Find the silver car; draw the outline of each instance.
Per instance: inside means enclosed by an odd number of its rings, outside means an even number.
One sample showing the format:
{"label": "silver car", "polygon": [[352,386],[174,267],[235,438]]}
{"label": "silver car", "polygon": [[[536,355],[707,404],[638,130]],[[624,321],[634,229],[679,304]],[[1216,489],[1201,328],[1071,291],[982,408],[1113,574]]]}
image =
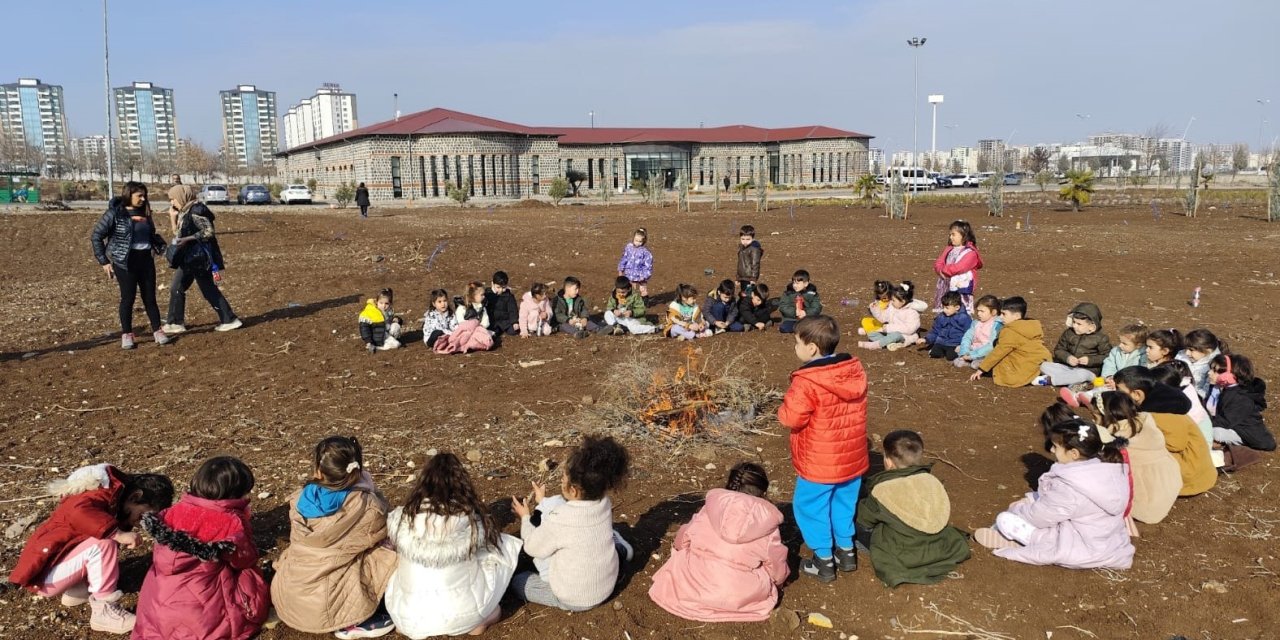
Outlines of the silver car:
{"label": "silver car", "polygon": [[207,204],[211,203],[224,204],[229,203],[229,198],[227,186],[218,184],[211,184],[203,186],[199,193],[198,198],[200,202]]}

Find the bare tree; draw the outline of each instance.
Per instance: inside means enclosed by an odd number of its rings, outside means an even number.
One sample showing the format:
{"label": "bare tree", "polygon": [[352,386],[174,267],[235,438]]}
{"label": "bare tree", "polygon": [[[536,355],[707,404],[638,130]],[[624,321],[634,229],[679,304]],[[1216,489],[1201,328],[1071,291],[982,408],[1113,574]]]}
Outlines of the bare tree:
{"label": "bare tree", "polygon": [[1024,168],[1033,174],[1039,173],[1048,168],[1051,160],[1051,154],[1048,149],[1042,146],[1037,146],[1028,153],[1023,162]]}
{"label": "bare tree", "polygon": [[1233,175],[1232,182],[1235,178],[1235,174],[1248,168],[1249,160],[1249,153],[1247,144],[1239,143],[1233,146],[1232,155],[1232,163]]}
{"label": "bare tree", "polygon": [[[1161,140],[1170,137],[1170,127],[1165,123],[1161,122],[1152,125],[1147,128],[1143,136],[1147,139],[1147,145],[1144,151],[1143,170],[1150,174],[1156,168],[1161,169],[1161,178],[1167,170],[1168,164],[1168,157],[1160,151]],[[1163,158],[1165,163],[1160,163]]]}

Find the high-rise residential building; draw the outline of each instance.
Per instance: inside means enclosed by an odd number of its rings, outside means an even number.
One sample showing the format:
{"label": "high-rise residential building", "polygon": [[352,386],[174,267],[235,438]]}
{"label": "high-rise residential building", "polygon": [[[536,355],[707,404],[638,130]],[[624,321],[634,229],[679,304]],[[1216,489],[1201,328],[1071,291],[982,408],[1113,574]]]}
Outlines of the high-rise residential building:
{"label": "high-rise residential building", "polygon": [[239,85],[235,89],[220,91],[223,125],[223,151],[229,163],[242,167],[271,166],[278,145],[276,93],[258,89],[253,85]]}
{"label": "high-rise residential building", "polygon": [[868,152],[868,158],[869,168],[874,172],[882,172],[886,169],[885,160],[885,153],[883,148],[870,148]]}
{"label": "high-rise residential building", "polygon": [[1005,141],[1001,139],[984,139],[978,141],[978,154],[979,162],[986,171],[1000,171],[1004,163],[1006,150]]}
{"label": "high-rise residential building", "polygon": [[[58,166],[67,154],[67,130],[64,107],[62,86],[43,83],[36,78],[21,78],[15,83],[0,85],[0,133],[8,137],[10,142],[16,142],[42,153],[45,170]],[[33,171],[37,167],[26,167]]]}
{"label": "high-rise residential building", "polygon": [[173,90],[155,86],[149,82],[133,82],[131,86],[114,88],[114,92],[117,123],[122,151],[142,157],[158,156],[173,158],[177,152],[177,131]]}
{"label": "high-rise residential building", "polygon": [[1164,157],[1169,171],[1176,172],[1188,171],[1194,168],[1196,146],[1183,139],[1162,138],[1156,144],[1158,157]]}
{"label": "high-rise residential building", "polygon": [[286,149],[350,131],[358,127],[356,111],[356,95],[342,91],[340,85],[333,83],[326,83],[317,90],[316,94],[301,101],[289,109],[283,119],[283,127]]}
{"label": "high-rise residential building", "polygon": [[89,158],[98,156],[105,157],[108,151],[108,141],[106,135],[94,135],[69,139],[69,148],[70,154],[74,157],[85,157]]}

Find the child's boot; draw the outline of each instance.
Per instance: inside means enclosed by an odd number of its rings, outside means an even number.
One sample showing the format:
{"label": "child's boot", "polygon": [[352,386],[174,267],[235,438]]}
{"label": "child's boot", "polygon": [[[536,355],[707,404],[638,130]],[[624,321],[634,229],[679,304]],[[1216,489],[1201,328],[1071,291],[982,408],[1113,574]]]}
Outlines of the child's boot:
{"label": "child's boot", "polygon": [[98,594],[90,598],[89,603],[91,607],[90,628],[95,631],[119,635],[125,635],[131,633],[135,625],[136,619],[135,615],[122,607],[117,603],[123,594],[118,590],[109,594]]}
{"label": "child's boot", "polygon": [[875,350],[880,349],[880,344],[876,342],[872,341],[862,341],[858,343],[859,347],[864,349]]}
{"label": "child's boot", "polygon": [[843,572],[852,572],[857,570],[858,566],[857,553],[855,549],[844,549],[837,547],[834,550],[834,560],[837,568]]}
{"label": "child's boot", "polygon": [[800,565],[800,573],[824,583],[828,583],[833,582],[836,578],[836,567],[834,558],[829,558],[823,559],[816,556],[803,560]]}
{"label": "child's boot", "polygon": [[[1078,408],[1081,404],[1080,396],[1084,396],[1084,393],[1077,394],[1073,392],[1067,386],[1059,389],[1059,394],[1063,401],[1069,406],[1073,408]],[[1086,398],[1085,403],[1089,402]]]}
{"label": "child's boot", "polygon": [[87,583],[81,582],[68,588],[61,596],[61,604],[66,607],[74,607],[82,605],[89,601],[90,597]]}

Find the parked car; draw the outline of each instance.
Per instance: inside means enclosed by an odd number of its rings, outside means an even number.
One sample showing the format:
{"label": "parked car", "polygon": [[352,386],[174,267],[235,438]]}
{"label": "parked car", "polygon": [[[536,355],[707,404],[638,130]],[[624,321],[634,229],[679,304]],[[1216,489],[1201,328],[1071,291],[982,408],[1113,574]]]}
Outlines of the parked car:
{"label": "parked car", "polygon": [[962,173],[958,173],[947,176],[953,187],[978,187],[979,180],[976,177],[969,174]]}
{"label": "parked car", "polygon": [[270,192],[267,187],[260,185],[246,185],[240,189],[237,199],[237,204],[270,204],[272,200]]}
{"label": "parked car", "polygon": [[996,172],[991,172],[981,172],[974,175],[974,179],[977,180],[978,184],[984,186],[990,184],[989,180],[996,176]]}
{"label": "parked car", "polygon": [[285,205],[296,203],[311,203],[313,198],[312,193],[305,185],[299,184],[288,185],[280,194],[280,202]]}
{"label": "parked car", "polygon": [[931,173],[930,175],[934,180],[936,188],[949,188],[953,186],[952,181],[946,176],[936,173]]}
{"label": "parked car", "polygon": [[1020,175],[1015,173],[1011,173],[1009,174],[1005,174],[1003,181],[1003,184],[1008,186],[1011,185],[1018,185],[1022,184],[1022,179]]}
{"label": "parked car", "polygon": [[225,204],[229,202],[228,191],[226,185],[217,184],[204,185],[198,195],[199,201],[206,204],[214,203],[219,204]]}

